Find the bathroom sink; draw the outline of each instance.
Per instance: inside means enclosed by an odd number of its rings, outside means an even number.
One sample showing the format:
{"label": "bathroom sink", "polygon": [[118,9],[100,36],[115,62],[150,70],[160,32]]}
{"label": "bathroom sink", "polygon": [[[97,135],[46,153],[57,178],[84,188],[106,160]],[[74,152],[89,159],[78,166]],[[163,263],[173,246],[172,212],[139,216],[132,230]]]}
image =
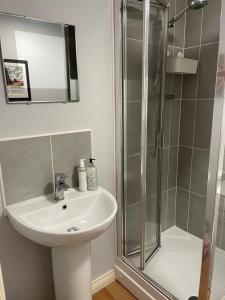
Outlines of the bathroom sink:
{"label": "bathroom sink", "polygon": [[53,195],[43,196],[11,205],[6,208],[7,214],[12,224],[17,231],[29,239],[42,245],[51,247],[75,245],[93,240],[107,229],[112,223],[117,210],[116,200],[109,192],[102,188],[98,188],[97,191],[81,193],[74,189],[71,189],[65,193],[65,199],[59,202],[56,202]]}
{"label": "bathroom sink", "polygon": [[107,230],[114,220],[117,210],[117,205],[115,197],[103,188],[99,188],[95,191],[82,193],[74,189],[71,189],[65,192],[65,199],[59,202],[54,201],[54,195],[42,196],[11,205],[6,207],[6,212],[14,228],[25,237],[35,242],[52,248],[52,260],[56,300],[92,300],[90,241],[94,239]]}

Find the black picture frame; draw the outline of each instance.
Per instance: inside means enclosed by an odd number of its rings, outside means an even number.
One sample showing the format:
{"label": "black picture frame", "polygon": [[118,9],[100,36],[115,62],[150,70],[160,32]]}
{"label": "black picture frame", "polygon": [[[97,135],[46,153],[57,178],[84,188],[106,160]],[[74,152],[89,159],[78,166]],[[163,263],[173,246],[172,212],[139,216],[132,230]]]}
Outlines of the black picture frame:
{"label": "black picture frame", "polygon": [[[3,61],[4,75],[5,77],[6,91],[8,102],[27,102],[32,100],[31,95],[30,83],[29,74],[28,61],[24,60],[10,59],[4,59]],[[19,81],[17,77],[21,78]],[[13,75],[13,71],[14,69],[14,73]],[[13,80],[12,82],[12,78],[13,76]]]}

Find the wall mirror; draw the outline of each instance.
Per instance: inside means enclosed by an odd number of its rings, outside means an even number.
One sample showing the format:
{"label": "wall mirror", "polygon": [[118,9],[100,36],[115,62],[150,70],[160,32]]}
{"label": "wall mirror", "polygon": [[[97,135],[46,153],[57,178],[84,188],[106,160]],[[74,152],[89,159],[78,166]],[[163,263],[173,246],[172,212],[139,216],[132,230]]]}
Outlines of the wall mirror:
{"label": "wall mirror", "polygon": [[28,104],[37,103],[43,103],[68,102],[79,101],[79,92],[78,77],[77,58],[76,43],[75,26],[66,24],[49,22],[26,17],[13,15],[4,13],[0,13],[0,29],[1,51],[1,61],[6,95],[7,103],[24,103]]}

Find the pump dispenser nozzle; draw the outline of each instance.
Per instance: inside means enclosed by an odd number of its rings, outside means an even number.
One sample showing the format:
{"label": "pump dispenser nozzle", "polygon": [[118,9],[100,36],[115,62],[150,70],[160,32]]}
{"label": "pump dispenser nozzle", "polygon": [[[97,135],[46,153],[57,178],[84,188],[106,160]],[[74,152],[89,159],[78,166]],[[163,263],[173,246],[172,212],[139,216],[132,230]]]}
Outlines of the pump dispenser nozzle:
{"label": "pump dispenser nozzle", "polygon": [[92,166],[93,164],[93,162],[97,159],[91,158],[90,157],[89,161]]}
{"label": "pump dispenser nozzle", "polygon": [[83,168],[85,167],[85,158],[81,158],[80,161],[80,167]]}

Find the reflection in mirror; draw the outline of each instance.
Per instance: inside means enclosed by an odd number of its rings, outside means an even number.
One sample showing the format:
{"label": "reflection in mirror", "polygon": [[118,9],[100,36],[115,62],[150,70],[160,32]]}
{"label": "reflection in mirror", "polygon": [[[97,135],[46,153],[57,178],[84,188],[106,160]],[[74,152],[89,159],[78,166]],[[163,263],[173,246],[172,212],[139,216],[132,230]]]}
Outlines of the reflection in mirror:
{"label": "reflection in mirror", "polygon": [[1,13],[0,16],[0,31],[3,74],[5,81],[5,88],[8,103],[38,103],[79,101],[78,77],[76,51],[75,26],[59,23],[53,23],[24,17]]}

